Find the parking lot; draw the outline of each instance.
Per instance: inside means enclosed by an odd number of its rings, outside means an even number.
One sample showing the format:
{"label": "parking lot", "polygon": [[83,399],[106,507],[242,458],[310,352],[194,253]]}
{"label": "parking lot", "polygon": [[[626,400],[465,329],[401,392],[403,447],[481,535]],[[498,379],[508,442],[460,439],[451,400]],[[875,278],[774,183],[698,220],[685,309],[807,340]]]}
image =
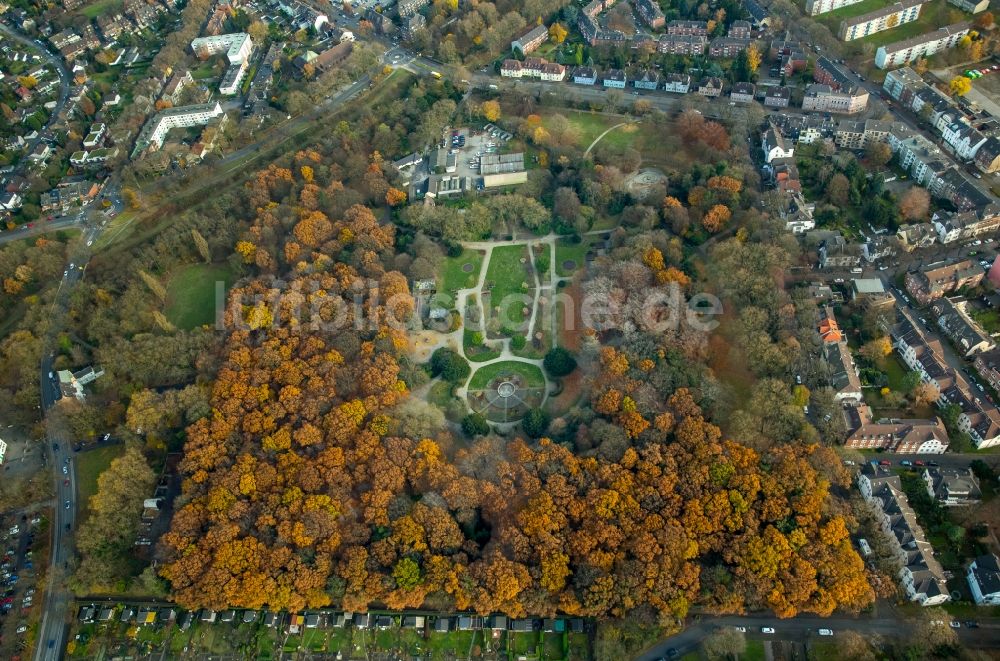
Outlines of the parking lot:
{"label": "parking lot", "polygon": [[33,610],[41,601],[41,596],[35,592],[37,576],[35,557],[45,540],[47,521],[39,514],[23,513],[19,515],[9,515],[2,517],[3,531],[3,555],[0,564],[0,582],[3,592],[0,602],[0,641],[0,656],[11,658],[25,647]]}
{"label": "parking lot", "polygon": [[477,188],[482,185],[479,181],[480,173],[479,161],[484,154],[498,153],[506,142],[512,138],[511,134],[491,124],[487,124],[482,131],[465,128],[452,131],[449,146],[458,156],[456,175],[464,177],[470,177],[477,182]]}

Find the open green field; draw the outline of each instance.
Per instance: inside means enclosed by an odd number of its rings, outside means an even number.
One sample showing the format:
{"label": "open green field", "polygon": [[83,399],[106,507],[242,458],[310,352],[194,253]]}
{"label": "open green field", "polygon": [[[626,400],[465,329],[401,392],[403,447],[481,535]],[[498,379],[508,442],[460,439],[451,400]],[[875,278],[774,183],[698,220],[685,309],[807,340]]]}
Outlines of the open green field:
{"label": "open green field", "polygon": [[113,445],[82,452],[76,455],[76,477],[78,485],[78,496],[81,503],[86,507],[90,498],[97,492],[97,483],[99,475],[110,466],[111,461],[124,453],[124,445]]}
{"label": "open green field", "polygon": [[80,9],[79,13],[90,19],[94,19],[103,14],[110,14],[122,8],[124,3],[123,0],[96,0],[96,1]]}
{"label": "open green field", "polygon": [[[522,309],[530,306],[530,302],[508,299],[515,294],[530,297],[534,282],[528,271],[528,255],[526,246],[520,246],[502,246],[494,249],[489,264],[485,282],[484,295],[484,308],[488,308],[487,315],[492,318],[497,314],[497,307],[502,306],[500,313],[506,318],[502,321],[520,325],[527,318]],[[490,296],[485,296],[488,290]]]}
{"label": "open green field", "polygon": [[461,255],[457,257],[448,257],[444,261],[437,279],[439,291],[448,292],[475,286],[482,266],[483,252],[474,250],[464,249]]}
{"label": "open green field", "polygon": [[[576,145],[585,150],[595,139],[608,129],[625,121],[623,116],[601,114],[593,112],[574,110],[561,110],[558,114],[564,116],[575,131],[577,136]],[[623,148],[632,146],[641,131],[641,125],[635,124],[616,129],[607,135],[600,144],[606,144]],[[542,125],[551,129],[553,115],[543,115]]]}
{"label": "open green field", "polygon": [[227,265],[194,264],[181,267],[172,273],[167,284],[168,299],[165,313],[168,320],[180,329],[189,330],[205,324],[211,324],[215,321],[216,307],[216,282],[223,282],[226,290],[233,284],[233,274]]}
{"label": "open green field", "polygon": [[531,364],[515,361],[503,361],[485,366],[477,370],[472,376],[469,386],[469,390],[480,390],[486,387],[489,382],[498,376],[514,373],[521,375],[525,380],[527,387],[538,388],[545,386],[545,378],[540,368]]}

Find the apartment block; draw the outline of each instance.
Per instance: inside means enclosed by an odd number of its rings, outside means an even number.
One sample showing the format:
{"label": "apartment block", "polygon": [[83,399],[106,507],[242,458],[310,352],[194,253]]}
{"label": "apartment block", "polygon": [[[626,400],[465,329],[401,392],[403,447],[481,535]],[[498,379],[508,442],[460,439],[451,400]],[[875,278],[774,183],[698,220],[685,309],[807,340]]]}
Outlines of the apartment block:
{"label": "apartment block", "polygon": [[924,4],[927,0],[901,0],[880,9],[842,21],[837,36],[844,41],[850,41],[861,38],[917,20]]}
{"label": "apartment block", "polygon": [[806,15],[814,16],[826,13],[861,2],[863,0],[806,0],[805,11]]}
{"label": "apartment block", "polygon": [[920,58],[926,58],[938,52],[952,48],[969,32],[971,24],[967,21],[940,28],[932,32],[909,39],[881,46],[876,50],[875,65],[883,69],[891,68],[912,62]]}
{"label": "apartment block", "polygon": [[852,114],[860,112],[866,108],[868,100],[868,93],[851,94],[832,90],[828,84],[815,83],[808,86],[803,97],[802,109],[812,111],[845,114]]}

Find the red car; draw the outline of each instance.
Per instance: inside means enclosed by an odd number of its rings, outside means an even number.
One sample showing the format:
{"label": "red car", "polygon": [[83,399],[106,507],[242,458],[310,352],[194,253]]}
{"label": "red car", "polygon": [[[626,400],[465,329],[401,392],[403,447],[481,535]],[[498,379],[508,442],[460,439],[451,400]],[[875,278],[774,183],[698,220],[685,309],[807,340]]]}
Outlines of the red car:
{"label": "red car", "polygon": [[915,467],[916,466],[925,466],[925,462],[921,460],[918,460],[914,462]]}
{"label": "red car", "polygon": [[887,460],[883,460],[879,462],[880,465],[885,466],[889,466],[891,465],[891,461]]}

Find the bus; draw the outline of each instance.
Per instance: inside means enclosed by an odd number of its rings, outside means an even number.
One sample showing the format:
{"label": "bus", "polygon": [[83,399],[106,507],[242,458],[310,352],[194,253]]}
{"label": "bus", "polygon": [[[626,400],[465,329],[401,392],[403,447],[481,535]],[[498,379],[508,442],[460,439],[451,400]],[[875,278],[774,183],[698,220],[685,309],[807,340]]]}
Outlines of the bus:
{"label": "bus", "polygon": [[442,74],[436,71],[431,71],[431,75],[435,78],[437,79],[441,79],[442,78]]}

